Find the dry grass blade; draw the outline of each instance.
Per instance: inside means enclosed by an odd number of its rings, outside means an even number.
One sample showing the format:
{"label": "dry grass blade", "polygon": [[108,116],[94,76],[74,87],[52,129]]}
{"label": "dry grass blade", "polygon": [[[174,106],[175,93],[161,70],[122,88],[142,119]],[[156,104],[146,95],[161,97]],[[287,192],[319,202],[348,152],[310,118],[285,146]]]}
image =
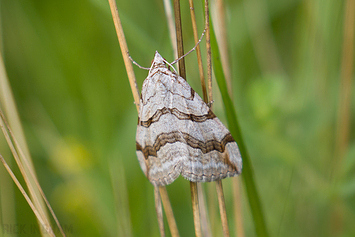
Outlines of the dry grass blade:
{"label": "dry grass blade", "polygon": [[[341,67],[339,99],[338,106],[336,138],[335,155],[333,160],[332,173],[332,180],[335,185],[338,182],[341,171],[341,166],[344,162],[345,155],[347,154],[349,147],[351,116],[351,107],[352,87],[354,60],[354,44],[355,10],[355,2],[352,0],[347,0],[344,5],[344,22],[343,35],[342,56]],[[332,225],[331,233],[335,236],[338,236],[342,234],[342,227],[344,224],[344,213],[338,211],[334,206],[330,217],[330,221],[338,225]]]}
{"label": "dry grass blade", "polygon": [[[353,73],[353,67],[354,55],[353,51],[354,47],[354,42],[355,2],[351,0],[347,0],[344,6],[345,11],[344,18],[343,42],[343,46],[341,70],[341,83],[340,87],[337,124],[337,136],[336,153],[335,158],[336,164],[340,164],[342,163],[338,160],[343,158],[349,143],[350,128],[351,100],[351,93]],[[333,167],[337,167],[337,165]]]}
{"label": "dry grass blade", "polygon": [[132,64],[130,58],[129,60],[128,48],[126,40],[124,34],[122,26],[117,7],[115,0],[109,0],[109,3],[114,23],[121,50],[125,65],[132,92],[136,106],[138,112],[139,108],[139,92]]}
{"label": "dry grass blade", "polygon": [[[23,176],[26,183],[30,190],[33,190],[35,186],[37,188],[36,192],[31,192],[32,194],[39,192],[50,212],[57,225],[58,228],[62,235],[62,236],[66,236],[61,225],[60,225],[59,221],[54,212],[39,183],[34,171],[32,164],[29,163],[29,159],[25,155],[20,145],[6,120],[6,119],[2,111],[0,109],[0,115],[2,123],[6,126],[6,128],[2,126],[2,129],[5,137],[17,164]],[[3,86],[2,89],[6,90],[7,85],[5,85],[6,77],[5,69],[3,64],[2,57],[0,57],[1,65],[1,78]],[[39,207],[38,212],[41,216],[42,220],[44,220],[46,226],[52,231],[49,219],[45,212]],[[37,203],[41,203],[40,197],[36,195],[32,195],[35,200],[37,200]],[[3,95],[9,100],[12,100],[10,95],[5,96],[5,94],[10,94],[8,90],[7,93],[4,91]],[[8,104],[4,107],[9,106]],[[25,168],[23,165],[24,162]],[[14,108],[11,109],[15,110]]]}
{"label": "dry grass blade", "polygon": [[159,187],[160,195],[161,196],[167,218],[168,223],[172,237],[178,237],[180,236],[174,216],[172,208],[170,202],[167,191],[165,187]]}
{"label": "dry grass blade", "polygon": [[167,20],[168,24],[169,34],[170,32],[170,37],[172,45],[174,52],[174,57],[177,58],[178,58],[177,45],[176,37],[176,33],[175,29],[173,16],[172,11],[171,1],[169,0],[164,0],[164,7]]}
{"label": "dry grass blade", "polygon": [[203,66],[202,61],[200,47],[198,44],[199,40],[198,37],[198,33],[196,21],[195,12],[194,7],[193,0],[189,0],[190,10],[194,36],[195,44],[197,45],[196,49],[196,53],[198,62],[200,78],[203,95],[203,96],[205,103],[208,103],[208,99],[206,85],[204,74]]}
{"label": "dry grass blade", "polygon": [[[16,161],[18,165],[25,161],[28,165],[24,168],[21,164],[19,167],[27,186],[34,205],[37,209],[39,214],[40,214],[46,225],[50,225],[49,217],[44,203],[42,199],[38,189],[36,186],[34,178],[37,175],[30,175],[30,173],[35,174],[34,167],[31,160],[26,141],[19,117],[17,111],[16,106],[11,90],[7,77],[5,68],[3,60],[0,54],[0,100],[3,107],[10,121],[16,135],[20,142],[21,146],[25,152],[26,156],[22,156]],[[12,140],[9,138],[8,142]],[[40,231],[43,231],[42,227]]]}
{"label": "dry grass blade", "polygon": [[231,72],[229,64],[229,57],[227,39],[227,34],[225,18],[226,14],[225,10],[224,1],[222,0],[217,0],[212,8],[212,13],[214,12],[216,17],[214,19],[214,23],[219,26],[215,28],[216,32],[216,36],[220,51],[222,65],[224,73],[228,87],[230,96],[232,95],[232,89]]}
{"label": "dry grass blade", "polygon": [[[167,219],[170,230],[171,233],[173,237],[178,237],[179,235],[179,234],[175,219],[172,209],[171,205],[167,192],[166,187],[159,187],[160,194],[163,201],[163,204]],[[162,214],[161,217],[162,218],[163,218]],[[157,199],[156,202],[157,204]],[[164,219],[160,220],[161,221]],[[160,201],[160,198],[159,199]]]}
{"label": "dry grass blade", "polygon": [[202,236],[201,231],[201,226],[199,210],[198,198],[197,187],[197,183],[193,182],[190,182],[191,197],[192,201],[193,213],[194,223],[195,229],[195,233],[196,237],[200,237]]}
{"label": "dry grass blade", "polygon": [[256,231],[258,236],[268,236],[267,226],[266,225],[258,193],[256,187],[254,179],[254,174],[251,163],[249,154],[242,136],[240,127],[238,121],[233,103],[228,93],[227,85],[225,79],[220,59],[218,46],[213,29],[213,25],[211,25],[211,46],[215,50],[213,55],[214,65],[214,72],[219,76],[216,76],[217,83],[222,96],[223,103],[225,107],[225,111],[230,131],[238,145],[240,153],[243,158],[243,173],[245,177],[243,180],[245,183],[246,190],[248,195],[248,199],[251,209],[254,221]]}
{"label": "dry grass blade", "polygon": [[201,195],[198,195],[199,204],[199,208],[201,220],[201,227],[202,233],[204,237],[211,237],[212,235],[210,226],[208,218],[208,213],[207,211],[205,197],[203,188],[201,183],[197,183],[197,187],[198,193],[199,194]]}
{"label": "dry grass blade", "polygon": [[[42,226],[47,232],[50,236],[55,236],[52,229],[49,225],[46,225],[40,214],[35,206],[29,197],[24,189],[19,182],[16,177],[13,173],[11,169],[6,162],[4,158],[3,158],[0,153],[0,159],[4,166],[7,171],[11,177],[22,194],[25,198],[27,202],[31,208],[38,220]],[[1,129],[5,129],[2,122],[1,121],[0,127],[1,125]]]}
{"label": "dry grass blade", "polygon": [[[133,69],[129,55],[128,47],[125,38],[121,22],[119,16],[115,0],[109,0],[110,7],[117,34],[125,64],[127,73],[129,79],[132,92],[136,106],[137,112],[139,112],[139,92],[136,81]],[[158,190],[155,190],[155,201],[158,219],[159,224],[161,230],[161,223],[163,223],[163,215],[157,212],[161,209],[161,200],[159,195],[157,195]],[[170,201],[167,196],[164,196],[164,208],[167,210],[171,209]],[[167,215],[168,223],[175,223],[175,219],[172,213],[168,211],[169,215]],[[160,188],[165,190],[165,187]]]}
{"label": "dry grass blade", "polygon": [[[20,160],[19,157],[25,157],[25,156],[12,131],[9,125],[6,120],[4,115],[0,109],[0,112],[1,122],[5,125],[7,129],[3,129],[2,129],[6,139],[12,152],[21,172],[24,176],[24,169],[23,165]],[[64,231],[50,204],[43,191],[35,175],[32,170],[29,166],[28,161],[27,159],[21,159],[25,161],[24,162],[24,163],[29,171],[31,177],[35,183],[37,188],[46,204],[51,214],[57,225],[60,232],[61,232],[62,236],[66,236]],[[8,129],[9,134],[6,133]],[[13,142],[15,144],[12,144],[12,140]],[[17,152],[18,150],[19,154]]]}
{"label": "dry grass blade", "polygon": [[[178,57],[182,57],[180,60],[179,63],[179,73],[181,77],[186,79],[186,77],[185,62],[183,57],[184,53],[183,44],[182,31],[181,20],[180,5],[180,1],[178,0],[174,0],[174,11],[175,15],[176,33],[177,37]],[[200,225],[201,227],[200,218],[198,203],[197,184],[193,182],[190,182],[191,195],[192,199],[193,212],[195,231],[197,237],[201,237],[201,232]]]}
{"label": "dry grass blade", "polygon": [[47,226],[39,213],[29,197],[26,192],[21,185],[2,156],[0,154],[0,159],[4,166],[7,171],[19,189],[22,194],[25,198],[32,210],[43,227],[47,232],[50,236],[55,236],[50,226]]}
{"label": "dry grass blade", "polygon": [[222,224],[223,232],[225,237],[230,237],[228,224],[226,211],[225,204],[224,196],[223,191],[222,182],[223,181],[220,180],[216,181],[216,186],[218,199],[220,212]]}
{"label": "dry grass blade", "polygon": [[[217,0],[215,6],[215,10],[216,16],[214,19],[218,22],[214,22],[219,26],[215,28],[217,41],[220,51],[222,65],[225,77],[228,87],[228,92],[231,98],[233,98],[232,91],[231,73],[230,71],[228,50],[227,37],[227,33],[225,19],[225,9],[223,0]],[[235,225],[237,236],[242,237],[244,236],[243,222],[242,217],[241,199],[240,186],[240,179],[234,177],[232,181],[233,187],[232,185],[234,200],[235,200],[234,205]]]}
{"label": "dry grass blade", "polygon": [[[212,70],[211,49],[210,38],[209,11],[209,7],[208,0],[205,0],[205,6],[206,28],[206,38],[207,60],[207,65],[208,85],[209,99],[211,103],[213,99],[212,92]],[[225,205],[224,195],[223,192],[222,182],[223,181],[220,180],[216,181],[216,186],[218,199],[221,218],[224,235],[225,237],[229,236],[229,230],[226,212]],[[212,108],[212,104],[210,104],[211,106],[210,107]]]}
{"label": "dry grass blade", "polygon": [[210,34],[210,30],[209,11],[209,7],[208,0],[205,0],[205,17],[206,35],[206,45],[207,63],[207,72],[208,88],[208,92],[209,102],[212,102],[213,100],[212,89],[212,62],[211,51]]}
{"label": "dry grass blade", "polygon": [[165,237],[164,223],[163,219],[163,215],[161,203],[161,199],[159,191],[159,187],[156,187],[155,185],[154,190],[155,198],[155,202],[156,212],[158,217],[158,221],[161,237]]}
{"label": "dry grass blade", "polygon": [[[180,0],[174,0],[174,6],[175,24],[176,30],[177,44],[178,56],[179,58],[184,55],[183,41],[182,28],[181,19],[180,4]],[[178,64],[179,74],[182,78],[186,79],[186,76],[185,61],[182,57]]]}
{"label": "dry grass blade", "polygon": [[[198,33],[195,12],[193,0],[189,0],[191,19],[193,30],[197,58],[199,70],[200,79],[203,96],[204,102],[208,104],[208,98],[205,79],[203,66],[200,48],[199,44],[202,39],[198,38]],[[199,182],[197,185],[198,201],[201,220],[200,219],[200,224],[202,232],[205,237],[211,236],[211,231],[209,227],[210,227],[208,222],[206,205],[205,204],[202,186]],[[205,26],[204,33],[204,35],[207,29]]]}

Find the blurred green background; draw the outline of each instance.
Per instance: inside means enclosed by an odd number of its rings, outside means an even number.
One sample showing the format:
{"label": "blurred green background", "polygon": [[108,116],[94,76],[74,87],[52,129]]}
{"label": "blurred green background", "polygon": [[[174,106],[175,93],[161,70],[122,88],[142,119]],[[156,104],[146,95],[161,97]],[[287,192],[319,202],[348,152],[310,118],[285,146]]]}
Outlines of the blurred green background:
{"label": "blurred green background", "polygon": [[[54,210],[69,236],[131,236],[159,236],[154,205],[153,188],[140,169],[135,152],[135,135],[137,114],[122,58],[108,3],[104,0],[51,1],[43,0],[0,0],[1,25],[1,50],[14,97],[39,180]],[[225,0],[228,46],[232,83],[233,97],[242,130],[253,164],[256,182],[270,236],[355,236],[355,157],[354,126],[348,126],[349,138],[342,156],[337,153],[337,129],[339,104],[341,104],[341,77],[345,5],[344,1],[318,0],[311,1],[291,0]],[[174,59],[162,0],[116,0],[131,55],[140,65],[148,67],[157,49],[169,62]],[[39,236],[29,231],[38,224],[33,213],[3,167],[0,166],[0,236]],[[181,178],[167,187],[181,236],[194,236],[189,182]],[[204,184],[208,192],[207,199],[214,236],[222,236],[218,206],[212,184]],[[181,1],[181,9],[186,51],[194,46],[188,1]],[[191,86],[201,95],[195,54],[187,56],[187,78]],[[246,236],[256,236],[248,202],[242,188],[243,220]],[[226,179],[224,185],[231,234],[235,235],[231,179]],[[16,176],[20,175],[2,135],[0,141],[0,152],[12,166]],[[215,85],[214,111],[226,125],[226,121],[218,90]],[[203,29],[202,7],[200,1],[195,1],[199,30]],[[349,109],[350,124],[354,125],[355,97],[353,92]],[[148,72],[135,67],[139,89]],[[17,224],[26,226],[27,233],[8,230]],[[355,89],[352,82],[346,86]]]}

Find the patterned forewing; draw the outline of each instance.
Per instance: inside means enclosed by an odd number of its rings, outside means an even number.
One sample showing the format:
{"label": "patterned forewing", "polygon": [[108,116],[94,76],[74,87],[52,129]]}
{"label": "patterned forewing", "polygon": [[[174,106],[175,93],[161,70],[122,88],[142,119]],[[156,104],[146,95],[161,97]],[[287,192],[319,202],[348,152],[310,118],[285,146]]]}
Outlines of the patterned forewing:
{"label": "patterned forewing", "polygon": [[143,84],[136,138],[137,156],[143,171],[153,185],[160,186],[172,183],[180,174],[187,179],[194,182],[205,181],[213,181],[239,174],[243,166],[238,147],[228,130],[183,78],[168,70],[162,57],[157,52],[148,76]]}

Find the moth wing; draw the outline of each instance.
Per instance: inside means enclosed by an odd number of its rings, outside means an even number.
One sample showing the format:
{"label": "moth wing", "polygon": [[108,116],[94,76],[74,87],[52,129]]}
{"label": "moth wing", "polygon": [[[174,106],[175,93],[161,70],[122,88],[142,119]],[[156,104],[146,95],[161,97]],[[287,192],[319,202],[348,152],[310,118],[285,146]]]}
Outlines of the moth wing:
{"label": "moth wing", "polygon": [[[175,96],[169,89],[172,85],[173,81],[169,81],[169,76],[163,73],[156,73],[151,78],[147,78],[142,88],[150,88],[154,87],[154,93],[147,93],[143,95],[148,97],[149,99],[141,101],[139,116],[140,121],[138,122],[136,138],[137,147],[136,151],[142,170],[153,185],[158,186],[164,186],[173,182],[181,173],[183,160],[188,156],[188,150],[178,129],[176,129],[177,119],[171,112],[169,108]],[[163,90],[159,90],[156,88],[167,88],[167,91]]]}
{"label": "moth wing", "polygon": [[[228,130],[214,114],[203,100],[199,96],[197,93],[192,90],[194,94],[194,98],[192,101],[188,100],[181,100],[183,104],[180,109],[185,108],[185,113],[190,114],[190,119],[186,120],[180,120],[182,131],[185,135],[185,139],[189,153],[187,160],[184,162],[181,175],[192,182],[208,182],[238,175],[241,171],[242,167],[242,161],[238,146]],[[180,83],[185,84],[190,87],[188,84],[183,78],[179,77]]]}
{"label": "moth wing", "polygon": [[173,182],[180,174],[187,179],[194,182],[205,181],[213,181],[237,175],[242,171],[242,161],[238,147],[228,130],[184,79],[173,73],[164,67],[162,58],[157,52],[150,71],[143,84],[136,138],[136,151],[141,168],[152,184],[156,186],[164,186]]}

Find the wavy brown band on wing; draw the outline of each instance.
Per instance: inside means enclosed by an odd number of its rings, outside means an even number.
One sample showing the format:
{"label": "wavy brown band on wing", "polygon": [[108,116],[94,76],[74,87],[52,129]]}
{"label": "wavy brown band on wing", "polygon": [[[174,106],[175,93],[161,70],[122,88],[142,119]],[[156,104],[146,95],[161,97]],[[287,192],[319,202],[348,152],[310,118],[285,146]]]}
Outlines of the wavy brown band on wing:
{"label": "wavy brown band on wing", "polygon": [[136,150],[141,151],[146,159],[150,156],[157,156],[157,152],[162,147],[168,143],[182,142],[193,148],[201,150],[204,154],[215,150],[224,153],[226,144],[230,142],[235,142],[231,134],[227,133],[224,138],[220,141],[214,140],[208,140],[207,142],[203,142],[186,133],[176,131],[168,133],[162,133],[158,135],[153,145],[154,146],[147,146],[143,148],[141,145],[136,142]]}
{"label": "wavy brown band on wing", "polygon": [[157,122],[158,122],[160,118],[162,115],[170,113],[174,115],[180,120],[190,120],[194,122],[203,122],[209,119],[212,119],[216,117],[216,116],[210,109],[207,114],[203,115],[197,115],[184,113],[175,108],[169,108],[163,107],[163,108],[156,111],[152,117],[145,121],[140,121],[138,124],[144,127],[148,128],[152,123]]}

